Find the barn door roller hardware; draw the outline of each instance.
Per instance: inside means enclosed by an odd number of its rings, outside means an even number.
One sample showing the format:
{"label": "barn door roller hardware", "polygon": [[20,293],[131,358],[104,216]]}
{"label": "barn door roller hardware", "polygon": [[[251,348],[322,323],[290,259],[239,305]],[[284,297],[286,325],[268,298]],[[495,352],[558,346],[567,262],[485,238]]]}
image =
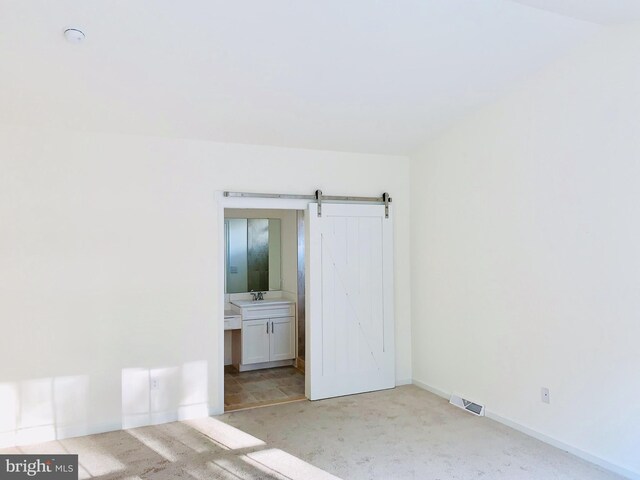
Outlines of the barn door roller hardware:
{"label": "barn door roller hardware", "polygon": [[318,217],[321,217],[322,215],[322,191],[320,190],[316,190],[315,195],[317,201],[318,207],[317,214],[318,212]]}
{"label": "barn door roller hardware", "polygon": [[389,204],[391,201],[391,199],[388,193],[386,192],[384,192],[382,197],[384,202],[385,208],[385,218],[389,218]]}
{"label": "barn door roller hardware", "polygon": [[385,218],[389,218],[389,205],[393,200],[387,192],[383,193],[381,197],[338,196],[333,196],[323,195],[322,191],[318,189],[313,195],[281,194],[250,193],[242,192],[232,192],[226,191],[222,194],[226,197],[239,197],[262,198],[289,199],[300,199],[313,201],[317,201],[318,205],[318,216],[322,217],[322,206],[323,202],[345,202],[366,203],[383,204],[385,207]]}

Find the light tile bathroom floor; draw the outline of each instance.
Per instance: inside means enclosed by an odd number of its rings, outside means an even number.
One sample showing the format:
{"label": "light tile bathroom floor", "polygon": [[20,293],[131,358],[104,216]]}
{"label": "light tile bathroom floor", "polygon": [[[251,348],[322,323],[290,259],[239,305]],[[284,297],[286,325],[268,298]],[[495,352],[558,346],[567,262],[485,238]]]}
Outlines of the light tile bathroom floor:
{"label": "light tile bathroom floor", "polygon": [[304,373],[293,367],[281,367],[240,373],[229,371],[225,373],[224,397],[225,411],[231,411],[305,399],[304,392]]}

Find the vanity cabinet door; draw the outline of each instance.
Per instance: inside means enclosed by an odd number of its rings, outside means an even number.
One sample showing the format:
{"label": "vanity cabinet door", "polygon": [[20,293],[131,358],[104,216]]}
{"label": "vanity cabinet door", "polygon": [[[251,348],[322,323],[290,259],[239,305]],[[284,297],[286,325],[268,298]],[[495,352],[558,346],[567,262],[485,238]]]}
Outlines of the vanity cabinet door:
{"label": "vanity cabinet door", "polygon": [[257,320],[251,320],[243,321],[242,326],[242,364],[252,364],[265,362],[269,362],[270,342],[270,321],[267,319],[259,319]]}
{"label": "vanity cabinet door", "polygon": [[269,319],[270,325],[270,361],[286,360],[295,358],[295,338],[294,317],[284,317],[280,318],[273,318]]}

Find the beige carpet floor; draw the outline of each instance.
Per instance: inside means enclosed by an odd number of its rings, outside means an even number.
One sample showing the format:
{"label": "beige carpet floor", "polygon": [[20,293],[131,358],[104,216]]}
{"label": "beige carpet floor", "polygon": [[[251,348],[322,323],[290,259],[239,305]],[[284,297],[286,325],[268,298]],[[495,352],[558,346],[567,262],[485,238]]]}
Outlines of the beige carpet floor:
{"label": "beige carpet floor", "polygon": [[623,478],[567,453],[484,417],[477,417],[450,405],[446,400],[414,386],[404,386],[395,389],[316,402],[306,402],[226,414],[222,418],[225,422],[262,439],[270,446],[281,449],[344,479],[413,479],[446,480],[450,479],[569,480],[610,480]]}
{"label": "beige carpet floor", "polygon": [[613,480],[622,478],[573,456],[488,419],[476,417],[449,405],[446,401],[417,387],[406,386],[391,390],[314,402],[300,402],[229,413],[222,416],[88,436],[5,450],[1,453],[78,453],[81,466],[80,478],[121,479],[274,479],[321,480],[339,477],[346,479],[510,479]]}

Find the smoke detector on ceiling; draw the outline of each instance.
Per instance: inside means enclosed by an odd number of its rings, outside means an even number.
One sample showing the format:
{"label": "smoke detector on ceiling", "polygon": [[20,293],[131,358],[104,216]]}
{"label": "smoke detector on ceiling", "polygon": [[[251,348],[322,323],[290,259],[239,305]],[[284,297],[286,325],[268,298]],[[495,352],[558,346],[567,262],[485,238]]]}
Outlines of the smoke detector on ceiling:
{"label": "smoke detector on ceiling", "polygon": [[64,35],[67,40],[68,41],[72,43],[80,43],[84,40],[86,36],[85,35],[81,30],[74,28],[69,28],[65,30],[64,31]]}

